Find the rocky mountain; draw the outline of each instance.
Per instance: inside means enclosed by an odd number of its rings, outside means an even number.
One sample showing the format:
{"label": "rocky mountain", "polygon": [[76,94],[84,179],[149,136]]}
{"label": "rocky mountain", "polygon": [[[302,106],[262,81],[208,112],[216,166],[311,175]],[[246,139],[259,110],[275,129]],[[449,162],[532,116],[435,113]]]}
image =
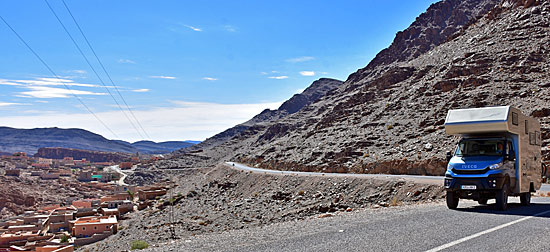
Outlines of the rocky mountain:
{"label": "rocky mountain", "polygon": [[444,153],[454,147],[457,140],[445,134],[443,125],[448,109],[500,105],[513,105],[527,114],[539,118],[542,124],[542,148],[545,158],[549,160],[550,116],[550,75],[545,71],[550,65],[550,59],[546,56],[550,50],[550,5],[549,1],[445,0],[433,5],[416,19],[410,27],[397,34],[392,44],[381,52],[365,67],[350,75],[345,82],[316,101],[303,107],[297,112],[278,119],[226,131],[226,141],[212,148],[197,149],[173,159],[169,164],[159,162],[159,166],[207,165],[224,160],[236,160],[260,167],[275,169],[336,172],[380,173],[441,174],[445,171]]}
{"label": "rocky mountain", "polygon": [[[216,156],[213,160],[217,160],[223,156],[232,154],[232,150],[222,148],[231,139],[241,135],[248,130],[258,128],[297,112],[304,107],[315,102],[328,93],[340,86],[343,82],[338,80],[326,78],[322,78],[315,81],[301,93],[293,95],[290,99],[286,101],[276,110],[266,109],[248,121],[235,126],[215,135],[196,145],[176,152],[176,156],[185,153],[189,156],[194,156],[189,153],[195,153],[210,150],[214,151],[206,157],[197,159],[202,161],[206,160],[210,160],[211,157]],[[190,165],[195,165],[195,162],[191,162]]]}
{"label": "rocky mountain", "polygon": [[147,141],[142,141],[134,143],[129,143],[124,141],[107,139],[100,135],[81,129],[42,128],[28,129],[18,129],[6,127],[0,127],[0,152],[6,152],[10,153],[19,152],[24,152],[31,154],[36,153],[39,148],[46,147],[56,147],[112,152],[133,153],[137,152],[151,154],[167,153],[193,145],[192,143],[175,141],[158,143]]}

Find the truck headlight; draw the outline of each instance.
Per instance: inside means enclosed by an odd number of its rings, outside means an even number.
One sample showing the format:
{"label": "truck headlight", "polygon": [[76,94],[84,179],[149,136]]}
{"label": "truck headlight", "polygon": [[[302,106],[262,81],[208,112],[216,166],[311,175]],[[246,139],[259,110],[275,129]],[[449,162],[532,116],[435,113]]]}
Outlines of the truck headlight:
{"label": "truck headlight", "polygon": [[499,163],[495,164],[493,164],[489,166],[489,169],[494,169],[492,170],[496,169],[499,169],[501,166],[501,164]]}

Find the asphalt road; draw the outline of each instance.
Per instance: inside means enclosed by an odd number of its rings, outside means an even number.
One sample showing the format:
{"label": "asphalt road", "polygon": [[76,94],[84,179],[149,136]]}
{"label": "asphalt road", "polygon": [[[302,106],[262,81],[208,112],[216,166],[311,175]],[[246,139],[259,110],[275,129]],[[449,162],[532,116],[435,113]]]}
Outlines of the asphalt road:
{"label": "asphalt road", "polygon": [[207,234],[190,237],[157,247],[152,247],[150,251],[435,251],[550,251],[550,198],[533,197],[531,207],[520,206],[518,198],[510,197],[511,204],[507,212],[493,211],[494,200],[490,200],[488,206],[483,206],[471,201],[461,201],[458,210],[450,210],[442,203],[363,210],[347,213],[339,213],[333,217],[323,218],[313,218],[301,221],[280,223],[264,227],[230,231],[219,234]]}

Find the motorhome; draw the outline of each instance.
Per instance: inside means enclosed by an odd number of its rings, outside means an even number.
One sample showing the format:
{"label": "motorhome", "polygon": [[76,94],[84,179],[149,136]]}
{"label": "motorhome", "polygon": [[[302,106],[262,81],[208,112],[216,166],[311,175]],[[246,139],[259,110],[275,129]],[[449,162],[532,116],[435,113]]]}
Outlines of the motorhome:
{"label": "motorhome", "polygon": [[541,151],[541,138],[540,123],[535,119],[522,114],[520,110],[509,106],[449,110],[445,122],[445,130],[447,134],[457,136],[461,138],[453,153],[447,152],[448,163],[444,183],[446,191],[446,200],[448,208],[453,209],[457,208],[460,199],[472,199],[477,201],[481,204],[487,204],[488,199],[495,199],[497,209],[506,211],[508,203],[508,196],[519,196],[522,205],[529,205],[531,198],[531,193],[540,189],[542,172]]}

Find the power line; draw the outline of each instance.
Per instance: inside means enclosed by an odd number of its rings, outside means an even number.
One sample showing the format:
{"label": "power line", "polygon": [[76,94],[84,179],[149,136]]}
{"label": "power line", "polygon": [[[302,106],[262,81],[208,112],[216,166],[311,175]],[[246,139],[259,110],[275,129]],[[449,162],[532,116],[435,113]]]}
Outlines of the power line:
{"label": "power line", "polygon": [[64,0],[62,0],[63,3],[73,20],[89,47],[92,52],[100,65],[113,86],[115,87],[115,89],[130,113],[133,117],[139,126],[148,138],[151,139],[149,135],[137,118],[124,98],[119,90],[117,86],[114,82],[101,61],[97,55],[91,44],[85,35],[82,29],[73,15],[68,6]]}
{"label": "power line", "polygon": [[139,130],[118,102],[97,72],[86,56],[83,52],[78,44],[72,36],[68,30],[59,17],[53,9],[49,3],[48,0],[44,0],[47,5],[62,27],[71,40],[87,63],[90,67],[99,80],[102,85],[104,86],[108,93],[119,108],[142,139],[144,138],[140,131]]}
{"label": "power line", "polygon": [[82,99],[76,95],[70,87],[65,84],[61,79],[44,60],[33,50],[30,46],[15,30],[0,14],[0,18],[6,25],[18,38],[37,58],[49,71],[54,77],[60,81],[66,89],[70,91],[71,95],[75,97],[86,109],[86,110],[94,116],[99,122],[117,138],[119,138],[117,134],[108,127],[90,108],[86,105]]}

